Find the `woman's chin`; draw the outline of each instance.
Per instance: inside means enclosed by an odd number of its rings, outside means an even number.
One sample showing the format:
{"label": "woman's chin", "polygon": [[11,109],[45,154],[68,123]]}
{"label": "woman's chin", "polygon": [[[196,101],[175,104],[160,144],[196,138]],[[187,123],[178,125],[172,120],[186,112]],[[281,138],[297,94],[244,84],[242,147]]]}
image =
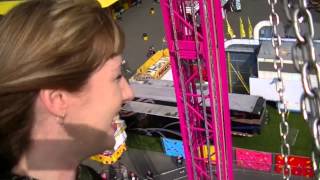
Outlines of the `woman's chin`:
{"label": "woman's chin", "polygon": [[93,146],[95,147],[91,147],[90,152],[90,156],[93,155],[99,154],[102,153],[107,150],[113,150],[113,149],[115,145],[115,140],[113,139],[106,140],[108,139],[101,141],[96,142],[98,143],[94,145]]}

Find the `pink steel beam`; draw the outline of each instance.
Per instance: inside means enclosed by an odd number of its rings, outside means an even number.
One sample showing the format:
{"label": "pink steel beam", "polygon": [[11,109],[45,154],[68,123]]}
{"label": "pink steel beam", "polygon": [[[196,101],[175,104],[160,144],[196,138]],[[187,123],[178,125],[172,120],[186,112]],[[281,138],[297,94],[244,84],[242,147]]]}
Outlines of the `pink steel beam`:
{"label": "pink steel beam", "polygon": [[[193,169],[190,161],[191,161],[189,145],[188,140],[188,135],[187,133],[184,108],[180,99],[181,98],[177,98],[177,104],[178,112],[180,123],[181,134],[182,136],[185,155],[186,161],[186,165],[188,176],[189,177],[193,177],[193,172],[192,174]],[[173,44],[173,36],[170,11],[168,3],[169,4],[168,0],[161,0],[160,2],[162,10],[162,12],[164,23],[165,30],[167,43],[169,44]],[[170,58],[172,71],[174,83],[176,97],[181,97],[181,88],[180,86],[178,73],[177,66],[174,53],[171,53],[174,51],[174,47],[170,45],[169,49],[170,53]],[[179,14],[176,16],[180,16]]]}
{"label": "pink steel beam", "polygon": [[[217,161],[221,162],[219,163],[221,173],[218,175],[218,179],[233,179],[232,166],[232,154],[231,131],[228,98],[228,80],[227,82],[225,51],[224,47],[223,24],[221,13],[221,2],[217,0],[199,0],[207,4],[206,8],[208,12],[200,10],[200,16],[203,16],[205,18],[201,18],[201,24],[206,24],[205,20],[209,20],[208,21],[207,27],[202,26],[203,33],[207,34],[206,38],[204,38],[204,42],[209,46],[204,45],[204,55],[208,57],[206,59],[205,57],[207,69],[208,74],[215,74],[212,76],[208,76],[209,87],[209,91],[214,91],[209,95],[214,96],[210,98],[211,111],[216,113],[215,124],[216,134],[214,138],[216,143],[215,144],[216,148],[221,148],[217,153]],[[216,105],[217,109],[212,108]],[[211,50],[210,47],[210,42],[211,44]],[[209,49],[205,49],[209,47]],[[212,56],[211,58],[208,56]]]}
{"label": "pink steel beam", "polygon": [[229,106],[228,93],[228,81],[226,57],[225,53],[224,42],[224,23],[222,18],[221,5],[221,1],[216,0],[210,2],[213,2],[212,10],[209,10],[214,13],[210,15],[213,19],[213,29],[215,29],[216,45],[218,45],[214,47],[220,47],[215,49],[218,57],[216,58],[218,66],[217,74],[220,74],[221,80],[219,84],[221,84],[220,94],[221,100],[220,98],[221,104],[220,102],[221,107],[220,108],[222,112],[223,118],[221,122],[220,126],[224,131],[224,136],[223,134],[225,145],[225,163],[226,161],[225,167],[228,175],[226,179],[233,179],[232,164],[232,144],[231,125],[230,110]]}
{"label": "pink steel beam", "polygon": [[[170,54],[171,65],[173,76],[179,116],[180,126],[186,158],[186,166],[189,179],[211,179],[215,176],[220,180],[233,180],[232,167],[232,149],[230,121],[228,99],[228,89],[223,37],[223,25],[221,13],[220,1],[216,0],[160,0],[161,5],[167,41]],[[205,148],[209,149],[214,144],[217,161],[213,162],[210,157],[210,150],[202,151],[201,149]],[[204,76],[203,71],[207,73],[206,78],[208,82],[206,86],[208,90],[204,92]],[[209,102],[210,106],[206,107],[205,102]],[[196,21],[195,15],[197,15],[200,21]],[[198,5],[198,10],[194,10],[196,5]]]}

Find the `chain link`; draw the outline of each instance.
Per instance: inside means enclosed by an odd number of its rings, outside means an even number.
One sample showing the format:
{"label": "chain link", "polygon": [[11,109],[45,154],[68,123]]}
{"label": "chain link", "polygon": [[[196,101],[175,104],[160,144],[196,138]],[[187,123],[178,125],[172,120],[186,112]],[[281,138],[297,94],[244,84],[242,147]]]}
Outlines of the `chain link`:
{"label": "chain link", "polygon": [[301,30],[300,25],[303,23],[299,23],[299,18],[304,19],[302,20],[307,19],[308,29],[309,34],[307,34],[311,36],[312,39],[314,36],[314,31],[312,17],[311,12],[307,9],[295,9],[293,13],[293,24],[294,29],[297,39],[301,42],[305,42],[305,39],[301,33]]}
{"label": "chain link", "polygon": [[[319,169],[319,165],[320,159],[319,161],[319,156],[315,154],[317,153],[313,152],[312,153],[312,163],[314,172],[317,176],[320,172],[319,171],[320,167]],[[319,180],[319,177],[318,178]]]}
{"label": "chain link", "polygon": [[292,21],[292,17],[291,12],[293,11],[294,5],[293,0],[283,0],[284,8],[285,13],[288,20],[291,21]]}
{"label": "chain link", "polygon": [[273,29],[273,34],[271,40],[275,53],[275,57],[273,62],[274,64],[274,69],[275,69],[277,73],[276,84],[276,90],[279,96],[278,112],[281,118],[280,125],[279,124],[280,135],[282,140],[281,147],[281,154],[284,159],[283,175],[283,179],[289,180],[291,176],[291,167],[288,162],[291,150],[290,149],[290,145],[288,141],[289,129],[289,124],[287,120],[288,112],[287,105],[284,96],[285,88],[282,74],[283,68],[283,59],[280,55],[280,49],[282,44],[282,40],[280,35],[278,31],[279,23],[280,22],[278,13],[275,10],[275,5],[277,4],[277,0],[268,0],[268,2],[271,8],[271,12],[269,16],[269,19]]}
{"label": "chain link", "polygon": [[[315,148],[312,154],[312,158],[314,171],[318,179],[320,179],[319,174],[319,165],[320,143],[319,139],[320,135],[319,123],[320,119],[320,66],[317,61],[315,55],[315,51],[313,43],[314,33],[314,27],[313,22],[312,15],[307,6],[307,0],[300,0],[292,1],[284,0],[284,9],[286,13],[287,19],[291,22],[295,32],[297,41],[296,43],[292,48],[292,57],[294,66],[299,73],[301,73],[301,78],[304,91],[301,98],[300,104],[303,117],[309,125],[314,140]],[[307,31],[303,32],[301,28],[303,25],[307,27]],[[316,83],[313,82],[311,78],[315,76],[316,78]],[[299,23],[299,19],[303,21]]]}

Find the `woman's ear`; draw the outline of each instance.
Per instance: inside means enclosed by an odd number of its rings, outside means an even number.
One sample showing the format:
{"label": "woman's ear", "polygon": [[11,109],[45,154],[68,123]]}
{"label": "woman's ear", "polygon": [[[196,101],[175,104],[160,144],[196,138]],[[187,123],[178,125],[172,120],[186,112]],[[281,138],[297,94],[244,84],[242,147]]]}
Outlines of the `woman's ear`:
{"label": "woman's ear", "polygon": [[62,90],[50,89],[41,89],[39,95],[39,99],[43,104],[49,113],[50,113],[55,116],[59,116],[60,117],[65,115],[68,104],[67,96],[66,92]]}

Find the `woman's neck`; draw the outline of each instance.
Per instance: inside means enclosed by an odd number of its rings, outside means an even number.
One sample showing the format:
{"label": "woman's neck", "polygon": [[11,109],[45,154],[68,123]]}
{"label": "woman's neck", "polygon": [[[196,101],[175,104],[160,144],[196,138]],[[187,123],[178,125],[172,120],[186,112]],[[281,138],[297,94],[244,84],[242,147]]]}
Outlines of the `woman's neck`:
{"label": "woman's neck", "polygon": [[59,179],[70,180],[75,180],[76,178],[76,170],[28,170],[20,171],[24,173],[19,173],[19,170],[14,170],[14,173],[18,175],[21,175],[37,179],[42,180],[55,180]]}
{"label": "woman's neck", "polygon": [[[55,180],[59,179],[70,180],[76,180],[76,173],[77,167],[80,163],[80,159],[75,152],[70,149],[62,148],[65,147],[60,144],[65,142],[61,142],[45,141],[43,142],[36,142],[31,150],[25,153],[22,157],[17,165],[13,170],[13,173],[20,175],[29,176],[33,178],[44,180]],[[55,148],[59,146],[59,149]]]}

